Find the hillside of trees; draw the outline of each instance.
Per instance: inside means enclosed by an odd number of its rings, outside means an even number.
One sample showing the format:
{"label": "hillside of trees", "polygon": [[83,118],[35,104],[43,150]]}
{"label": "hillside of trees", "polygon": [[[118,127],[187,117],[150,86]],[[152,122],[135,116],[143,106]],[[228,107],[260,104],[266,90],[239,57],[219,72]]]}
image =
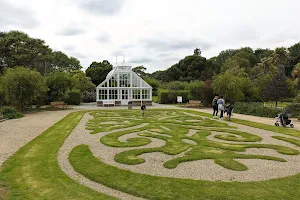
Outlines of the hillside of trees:
{"label": "hillside of trees", "polygon": [[[246,102],[269,101],[281,101],[288,98],[297,99],[300,87],[300,42],[290,47],[279,47],[273,50],[269,49],[253,49],[249,47],[245,47],[238,49],[230,49],[220,52],[217,56],[207,59],[201,55],[201,50],[197,48],[185,57],[165,70],[157,71],[153,73],[146,73],[145,66],[138,66],[132,69],[153,87],[153,94],[157,95],[160,103],[175,103],[178,95],[183,96],[184,101],[191,99],[201,99],[205,105],[209,105],[214,94],[224,95],[225,99],[232,103],[240,101]],[[81,71],[82,67],[78,59],[71,57],[60,51],[54,51],[40,39],[32,38],[25,33],[17,31],[0,32],[0,105],[13,105],[21,110],[33,104],[43,105],[53,101],[64,100],[73,104],[78,104],[82,101],[86,102],[95,101],[95,86],[101,83],[112,68],[111,64],[106,60],[92,62],[85,72]]]}

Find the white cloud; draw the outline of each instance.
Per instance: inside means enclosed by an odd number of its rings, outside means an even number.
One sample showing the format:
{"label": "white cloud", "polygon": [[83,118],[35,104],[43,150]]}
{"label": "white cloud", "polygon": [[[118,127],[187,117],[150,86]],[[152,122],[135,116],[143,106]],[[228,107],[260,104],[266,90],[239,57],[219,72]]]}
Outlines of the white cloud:
{"label": "white cloud", "polygon": [[0,30],[7,31],[14,29],[26,32],[33,37],[43,39],[54,50],[65,51],[68,55],[78,57],[85,69],[94,61],[101,61],[105,59],[115,64],[115,57],[119,56],[118,60],[123,62],[123,56],[126,56],[125,60],[134,66],[143,65],[151,72],[166,69],[186,56],[193,53],[194,48],[199,47],[202,51],[202,55],[208,58],[216,55],[222,50],[247,46],[254,48],[274,48],[278,46],[290,46],[300,40],[300,29],[298,25],[300,1],[294,0],[285,1],[281,0],[246,0],[242,2],[237,0],[217,0],[213,1],[195,0],[175,0],[171,1],[151,0],[69,0],[51,1],[29,0],[25,1],[15,0],[0,0]]}

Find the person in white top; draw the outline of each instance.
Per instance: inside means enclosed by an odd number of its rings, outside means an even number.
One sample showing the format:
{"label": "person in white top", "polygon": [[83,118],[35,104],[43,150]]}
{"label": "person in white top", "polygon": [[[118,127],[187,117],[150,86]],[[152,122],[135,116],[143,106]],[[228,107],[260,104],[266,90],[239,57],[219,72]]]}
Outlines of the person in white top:
{"label": "person in white top", "polygon": [[223,116],[224,110],[225,106],[224,108],[225,104],[225,101],[222,95],[219,100],[218,98],[217,105],[218,103],[218,109],[220,112],[220,120],[223,120]]}

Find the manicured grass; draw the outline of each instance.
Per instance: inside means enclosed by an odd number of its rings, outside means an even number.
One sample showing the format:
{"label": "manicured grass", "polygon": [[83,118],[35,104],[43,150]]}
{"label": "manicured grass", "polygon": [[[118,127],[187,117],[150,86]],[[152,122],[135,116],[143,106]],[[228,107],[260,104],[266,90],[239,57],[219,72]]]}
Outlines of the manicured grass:
{"label": "manicured grass", "polygon": [[[248,182],[218,182],[197,180],[173,178],[159,177],[136,173],[105,164],[100,160],[92,155],[92,154],[87,145],[81,145],[74,148],[69,156],[70,161],[75,170],[92,180],[106,185],[113,188],[135,195],[150,199],[165,200],[189,199],[206,200],[210,199],[219,200],[277,200],[281,199],[298,200],[300,195],[300,174],[288,177],[266,181]],[[223,159],[217,161],[223,163]]]}
{"label": "manicured grass", "polygon": [[4,199],[18,199],[22,200],[33,199],[61,199],[65,200],[82,199],[115,199],[106,195],[99,193],[80,184],[68,177],[61,169],[58,164],[57,157],[58,150],[65,140],[81,119],[85,112],[77,112],[70,114],[43,133],[38,137],[23,147],[5,163],[0,172],[0,184],[5,193]]}
{"label": "manicured grass", "polygon": [[[289,102],[278,102],[277,105],[279,107],[285,108],[286,107],[291,104],[293,103]],[[270,107],[275,107],[276,106],[276,102],[264,102],[264,105]]]}
{"label": "manicured grass", "polygon": [[[169,155],[176,155],[184,152],[190,149],[184,156],[164,162],[163,166],[167,168],[175,168],[181,163],[195,160],[212,159],[215,163],[232,170],[243,171],[248,169],[247,166],[233,159],[264,159],[285,162],[285,159],[270,156],[239,154],[236,152],[243,152],[250,148],[266,148],[273,149],[282,154],[291,155],[296,155],[300,152],[291,148],[277,145],[248,143],[246,142],[256,142],[261,140],[261,138],[253,134],[248,133],[236,130],[228,129],[229,126],[225,123],[207,119],[193,113],[186,113],[185,111],[175,110],[168,111],[166,110],[149,110],[146,117],[141,117],[138,111],[104,111],[93,112],[94,119],[91,119],[87,124],[89,129],[95,133],[107,131],[116,131],[104,136],[99,140],[105,145],[118,148],[143,146],[152,142],[149,138],[155,138],[165,141],[165,146],[154,148],[145,148],[133,149],[121,152],[115,156],[115,161],[123,164],[134,165],[142,163],[146,161],[138,156],[146,153],[159,152]],[[122,136],[130,133],[135,133],[143,137],[132,137],[122,142],[118,138]],[[219,142],[206,139],[213,132],[219,133],[213,137],[223,140],[225,142]],[[132,128],[140,124],[144,127],[127,130],[120,130],[120,127],[125,128],[127,125]],[[119,126],[115,127],[102,126],[110,123],[114,124],[118,120]],[[197,130],[195,134],[191,136],[187,136],[189,129]],[[192,141],[192,144],[184,142],[186,140]],[[238,143],[229,143],[225,141],[233,141]]]}
{"label": "manicured grass", "polygon": [[300,140],[294,139],[295,138],[290,138],[279,136],[272,136],[273,138],[285,141],[295,145],[299,147],[300,147]]}

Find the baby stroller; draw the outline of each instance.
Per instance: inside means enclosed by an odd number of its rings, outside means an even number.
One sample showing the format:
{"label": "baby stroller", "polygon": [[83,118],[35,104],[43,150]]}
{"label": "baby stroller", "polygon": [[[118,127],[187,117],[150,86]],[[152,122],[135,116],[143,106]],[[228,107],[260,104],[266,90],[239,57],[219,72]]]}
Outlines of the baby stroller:
{"label": "baby stroller", "polygon": [[288,119],[292,116],[291,115],[290,113],[286,111],[286,112],[278,114],[278,116],[274,118],[276,118],[275,126],[279,126],[286,127],[288,125],[292,128],[295,126],[292,124],[290,119]]}
{"label": "baby stroller", "polygon": [[229,121],[232,115],[233,109],[234,109],[231,105],[230,103],[228,106],[225,106],[224,112],[228,113],[227,114],[227,118]]}

